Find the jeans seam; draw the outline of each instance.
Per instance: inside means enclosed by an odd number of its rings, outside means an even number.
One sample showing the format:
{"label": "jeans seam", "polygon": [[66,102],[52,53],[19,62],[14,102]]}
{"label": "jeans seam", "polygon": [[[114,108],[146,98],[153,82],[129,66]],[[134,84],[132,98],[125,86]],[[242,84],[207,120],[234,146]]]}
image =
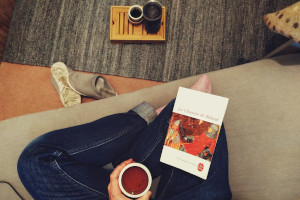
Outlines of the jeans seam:
{"label": "jeans seam", "polygon": [[[120,131],[116,134],[106,139],[101,141],[101,142],[88,146],[83,147],[71,150],[72,151],[68,151],[69,155],[74,155],[82,152],[87,151],[91,149],[96,148],[114,140],[122,136],[128,132],[129,131],[133,129],[133,128],[127,128]],[[136,126],[140,126],[141,122]],[[135,128],[137,127],[133,127]]]}
{"label": "jeans seam", "polygon": [[97,193],[105,196],[107,197],[109,196],[99,191],[89,187],[86,185],[76,180],[68,174],[67,173],[67,172],[62,169],[59,165],[56,159],[55,158],[54,162],[53,162],[62,173],[64,175],[71,180],[79,185],[83,186],[84,188]]}
{"label": "jeans seam", "polygon": [[167,188],[170,183],[173,176],[174,170],[174,168],[172,168],[171,175],[164,189],[161,194],[157,200],[162,199]]}

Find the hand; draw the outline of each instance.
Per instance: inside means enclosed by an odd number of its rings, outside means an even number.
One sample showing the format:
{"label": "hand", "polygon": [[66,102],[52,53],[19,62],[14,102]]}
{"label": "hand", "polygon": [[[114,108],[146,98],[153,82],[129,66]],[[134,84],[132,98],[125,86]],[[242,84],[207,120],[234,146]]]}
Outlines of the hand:
{"label": "hand", "polygon": [[[123,168],[128,164],[132,163],[133,161],[134,160],[130,159],[123,162],[114,169],[110,176],[110,182],[108,186],[109,199],[112,200],[130,200],[130,199],[123,195],[118,183],[118,178]],[[149,200],[151,195],[151,191],[148,191],[145,195],[137,199],[140,200]]]}

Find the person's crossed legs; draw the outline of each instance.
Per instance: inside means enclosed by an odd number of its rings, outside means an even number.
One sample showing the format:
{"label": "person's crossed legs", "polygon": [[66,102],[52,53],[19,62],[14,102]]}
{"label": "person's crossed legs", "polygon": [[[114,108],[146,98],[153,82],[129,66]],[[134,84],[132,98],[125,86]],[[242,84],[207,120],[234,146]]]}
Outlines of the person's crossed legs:
{"label": "person's crossed legs", "polygon": [[[41,136],[29,144],[25,149],[19,158],[18,167],[19,176],[29,193],[36,199],[108,199],[109,195],[107,190],[110,180],[111,171],[102,167],[109,163],[115,163],[115,166],[128,158],[132,158],[137,162],[144,163],[150,170],[154,178],[161,175],[161,180],[159,185],[156,199],[181,199],[183,194],[196,199],[206,198],[208,193],[218,194],[210,197],[231,197],[228,181],[228,172],[227,149],[224,127],[222,129],[207,182],[201,179],[182,171],[164,164],[159,161],[164,139],[172,111],[174,100],[164,109],[157,110],[159,114],[153,122],[152,119],[156,111],[147,104],[143,103],[127,113],[113,115],[105,117],[90,123],[51,132]],[[195,84],[192,88],[201,90],[207,92],[211,92],[210,83],[207,76],[202,76]],[[181,182],[186,180],[188,183]]]}

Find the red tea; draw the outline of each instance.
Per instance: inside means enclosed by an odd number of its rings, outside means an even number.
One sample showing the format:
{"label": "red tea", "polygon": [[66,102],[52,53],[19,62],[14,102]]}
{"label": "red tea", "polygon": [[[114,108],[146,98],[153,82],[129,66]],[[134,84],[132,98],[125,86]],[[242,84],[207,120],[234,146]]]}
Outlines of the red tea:
{"label": "red tea", "polygon": [[147,188],[148,184],[148,176],[147,174],[142,168],[134,166],[127,169],[124,173],[122,177],[122,185],[125,190],[130,194],[135,195],[137,195],[143,192]]}

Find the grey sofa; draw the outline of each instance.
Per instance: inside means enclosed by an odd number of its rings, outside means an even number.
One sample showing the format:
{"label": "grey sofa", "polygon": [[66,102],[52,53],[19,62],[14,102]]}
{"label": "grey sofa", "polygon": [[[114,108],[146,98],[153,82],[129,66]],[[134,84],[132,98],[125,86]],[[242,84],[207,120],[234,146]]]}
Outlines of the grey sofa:
{"label": "grey sofa", "polygon": [[[300,134],[299,130],[300,112],[300,53],[283,56],[259,61],[209,73],[208,74],[212,82],[213,93],[230,98],[224,121],[228,140],[229,154],[229,174],[231,187],[233,194],[233,199],[300,199],[299,185],[300,181]],[[22,185],[18,177],[16,165],[18,157],[25,146],[36,137],[51,130],[87,123],[107,115],[126,111],[145,100],[157,108],[167,103],[176,96],[178,86],[190,87],[199,76],[194,76],[127,94],[83,104],[69,108],[65,108],[27,115],[6,120],[0,122],[0,179],[8,181],[14,185],[26,199],[32,199]],[[19,199],[7,185],[0,184],[0,199]]]}

